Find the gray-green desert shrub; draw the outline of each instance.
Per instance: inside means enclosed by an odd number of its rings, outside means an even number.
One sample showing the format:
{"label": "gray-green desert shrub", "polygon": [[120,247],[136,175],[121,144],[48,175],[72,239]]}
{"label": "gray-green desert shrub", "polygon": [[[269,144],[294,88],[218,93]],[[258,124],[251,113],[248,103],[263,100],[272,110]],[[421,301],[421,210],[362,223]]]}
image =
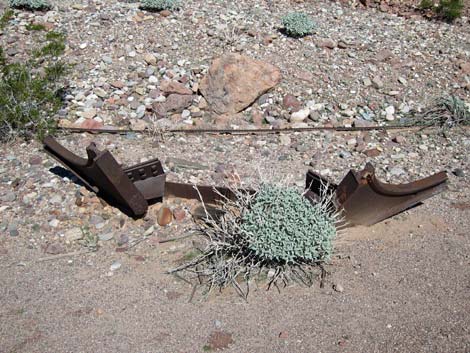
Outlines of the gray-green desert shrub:
{"label": "gray-green desert shrub", "polygon": [[175,10],[180,7],[180,0],[142,0],[141,3],[140,8],[149,11]]}
{"label": "gray-green desert shrub", "polygon": [[315,24],[311,18],[306,14],[302,12],[292,12],[282,17],[282,22],[285,31],[287,35],[294,37],[303,37],[312,33],[315,27]]}
{"label": "gray-green desert shrub", "polygon": [[[270,278],[269,285],[294,280],[309,285],[313,284],[314,278],[313,272],[332,256],[333,246],[332,242],[337,233],[336,223],[339,215],[330,209],[331,195],[325,195],[319,203],[313,205],[297,191],[291,188],[266,184],[260,186],[257,192],[234,191],[236,197],[232,199],[225,198],[215,210],[205,208],[205,215],[199,222],[199,231],[208,240],[205,249],[199,249],[201,254],[193,260],[171,271],[172,274],[183,271],[196,276],[200,282],[204,278],[209,291],[214,287],[225,287],[232,284],[242,296],[247,297],[251,277],[266,275]],[[246,290],[241,289],[243,281],[246,285]]]}
{"label": "gray-green desert shrub", "polygon": [[243,234],[248,240],[248,248],[254,251],[259,258],[271,261],[294,263],[309,261],[314,262],[328,260],[332,252],[332,241],[336,234],[335,219],[327,212],[321,204],[312,205],[307,199],[294,189],[268,185],[264,185],[252,203],[250,209],[242,216],[240,228]]}
{"label": "gray-green desert shrub", "polygon": [[10,7],[18,9],[24,9],[33,11],[37,10],[41,11],[42,10],[49,10],[51,7],[50,3],[46,0],[9,0],[9,3]]}

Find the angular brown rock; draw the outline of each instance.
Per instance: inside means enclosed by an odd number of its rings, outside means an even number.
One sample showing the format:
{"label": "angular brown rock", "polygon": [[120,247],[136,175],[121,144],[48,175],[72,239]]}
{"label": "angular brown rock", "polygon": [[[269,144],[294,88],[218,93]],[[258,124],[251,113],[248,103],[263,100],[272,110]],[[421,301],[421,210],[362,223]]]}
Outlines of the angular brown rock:
{"label": "angular brown rock", "polygon": [[161,84],[159,89],[167,95],[172,94],[188,95],[192,95],[192,90],[188,88],[184,85],[176,81],[170,80],[164,80]]}
{"label": "angular brown rock", "polygon": [[214,60],[207,75],[201,81],[199,87],[200,91],[207,101],[213,111],[219,114],[223,114],[227,113],[231,114],[238,113],[250,105],[260,96],[265,93],[280,82],[281,78],[281,74],[279,69],[273,65],[238,54],[227,54]]}

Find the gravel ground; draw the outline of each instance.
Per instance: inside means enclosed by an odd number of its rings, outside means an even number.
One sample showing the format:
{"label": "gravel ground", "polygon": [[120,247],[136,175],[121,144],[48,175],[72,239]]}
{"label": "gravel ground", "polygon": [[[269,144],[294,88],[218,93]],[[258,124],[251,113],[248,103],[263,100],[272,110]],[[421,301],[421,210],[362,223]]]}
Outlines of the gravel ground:
{"label": "gravel ground", "polygon": [[[349,169],[362,169],[367,161],[375,164],[380,179],[395,183],[411,181],[445,169],[449,175],[449,189],[417,207],[374,226],[350,228],[338,236],[335,252],[324,287],[305,288],[298,285],[266,291],[263,282],[253,288],[246,303],[230,289],[206,297],[198,290],[190,303],[191,286],[164,272],[182,262],[192,252],[194,238],[164,243],[159,241],[185,235],[194,225],[189,214],[195,203],[174,199],[165,200],[165,206],[186,215],[163,228],[156,223],[161,204],[152,205],[144,219],[132,220],[88,191],[44,153],[39,142],[16,141],[3,145],[0,154],[0,352],[202,352],[224,347],[226,352],[470,352],[469,250],[470,246],[470,170],[468,129],[454,128],[443,133],[437,129],[364,132],[319,132],[267,135],[226,135],[142,134],[136,131],[121,135],[63,134],[58,140],[82,157],[89,141],[111,151],[120,163],[129,165],[156,157],[161,158],[170,180],[219,185],[229,182],[238,174],[241,184],[249,186],[261,177],[302,188],[307,170],[312,169],[338,183]],[[22,60],[26,51],[36,45],[41,35],[25,30],[26,23],[39,22],[67,33],[67,49],[62,59],[72,64],[66,105],[59,113],[62,125],[82,126],[91,119],[98,125],[157,129],[198,126],[251,127],[258,113],[273,126],[299,126],[292,119],[293,108],[283,102],[290,93],[299,108],[309,108],[309,117],[302,126],[397,123],[408,110],[426,106],[433,97],[452,94],[470,102],[470,35],[467,17],[451,25],[414,16],[401,17],[387,12],[330,2],[244,1],[186,1],[182,10],[164,15],[140,11],[135,3],[112,1],[54,1],[55,9],[45,14],[17,12],[9,27],[0,33],[0,42],[11,60]],[[211,113],[197,87],[214,57],[232,50],[279,66],[284,77],[281,83],[242,113],[223,119]],[[181,111],[156,119],[154,106],[165,100],[160,84],[167,79],[178,81],[195,94],[191,103]],[[298,40],[285,37],[279,30],[281,16],[293,8],[308,12],[318,25],[314,35]],[[93,242],[83,243],[83,230],[98,237],[97,252],[86,252]]]}

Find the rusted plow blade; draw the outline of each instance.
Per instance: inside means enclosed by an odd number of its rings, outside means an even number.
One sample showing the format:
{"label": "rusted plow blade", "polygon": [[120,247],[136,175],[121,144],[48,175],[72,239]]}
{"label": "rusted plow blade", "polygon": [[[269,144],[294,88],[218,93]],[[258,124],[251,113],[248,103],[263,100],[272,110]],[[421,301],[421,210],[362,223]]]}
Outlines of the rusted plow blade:
{"label": "rusted plow blade", "polygon": [[224,197],[234,198],[233,192],[229,189],[221,187],[203,186],[197,186],[197,190],[192,184],[168,182],[160,160],[155,159],[126,168],[122,167],[108,150],[100,151],[93,142],[86,149],[88,158],[84,159],[76,155],[62,146],[53,137],[47,137],[43,140],[45,151],[78,177],[85,185],[105,199],[111,204],[118,206],[125,212],[135,217],[141,217],[146,213],[149,204],[169,196],[190,199],[196,199],[209,203]]}
{"label": "rusted plow blade", "polygon": [[[110,203],[119,207],[125,212],[135,217],[141,217],[146,213],[149,204],[168,196],[190,199],[195,199],[209,203],[225,198],[235,199],[233,191],[225,187],[199,186],[183,183],[168,182],[160,160],[155,159],[126,168],[122,167],[107,150],[100,151],[93,142],[86,148],[88,159],[80,158],[62,146],[53,137],[45,137],[44,142],[45,150],[79,178],[83,183]],[[369,162],[362,172],[350,171],[339,185],[331,184],[324,178],[310,170],[307,174],[306,186],[308,190],[306,197],[315,202],[327,188],[327,192],[335,195],[332,207],[342,210],[346,222],[351,225],[372,225],[414,206],[426,199],[446,189],[447,176],[445,172],[441,172],[424,179],[407,184],[396,185],[382,183],[376,178],[374,168]]]}
{"label": "rusted plow blade", "polygon": [[320,196],[326,186],[329,192],[335,192],[335,207],[343,211],[343,215],[348,225],[372,225],[417,205],[422,201],[445,190],[447,186],[447,175],[444,171],[417,181],[405,184],[386,184],[376,179],[375,170],[372,164],[368,163],[362,171],[349,171],[339,185],[332,184],[319,175],[309,170],[307,177],[307,197],[314,199]]}

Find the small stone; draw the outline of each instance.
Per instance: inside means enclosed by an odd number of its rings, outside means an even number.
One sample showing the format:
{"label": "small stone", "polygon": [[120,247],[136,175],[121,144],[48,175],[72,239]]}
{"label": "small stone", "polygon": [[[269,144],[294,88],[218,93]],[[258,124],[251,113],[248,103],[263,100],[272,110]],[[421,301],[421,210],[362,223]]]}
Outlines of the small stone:
{"label": "small stone", "polygon": [[83,50],[84,49],[89,45],[86,43],[81,43],[79,46],[79,48]]}
{"label": "small stone", "polygon": [[460,177],[464,177],[465,175],[464,171],[462,169],[458,168],[454,169],[452,172],[455,176]]}
{"label": "small stone", "polygon": [[33,156],[29,159],[29,163],[32,165],[38,165],[42,163],[42,158],[39,156]]}
{"label": "small stone", "polygon": [[70,229],[65,232],[64,237],[65,241],[71,243],[69,242],[73,242],[82,239],[84,235],[82,229],[78,227],[77,227]]}
{"label": "small stone", "polygon": [[283,103],[282,104],[284,109],[289,110],[290,108],[290,111],[295,112],[299,111],[301,107],[301,103],[300,102],[294,95],[290,94],[286,94],[283,99]]}
{"label": "small stone", "polygon": [[171,223],[173,218],[173,215],[171,211],[168,207],[162,206],[159,210],[157,216],[157,223],[161,226],[165,226]]}
{"label": "small stone", "polygon": [[363,79],[363,85],[367,87],[371,86],[372,84],[372,80],[371,82],[370,78],[367,77]]}
{"label": "small stone", "polygon": [[65,251],[65,249],[61,244],[55,243],[50,243],[52,244],[48,244],[44,250],[44,252],[48,254],[55,255],[66,252]]}
{"label": "small stone", "polygon": [[153,54],[149,53],[148,53],[144,55],[144,61],[149,65],[153,65],[154,67],[157,63],[157,60],[155,56]]}
{"label": "small stone", "polygon": [[117,240],[117,244],[118,246],[122,246],[128,243],[129,241],[129,236],[127,234],[123,233],[124,234],[120,234]]}
{"label": "small stone", "polygon": [[405,170],[397,165],[390,170],[390,175],[393,177],[397,177],[406,174]]}
{"label": "small stone", "polygon": [[110,233],[100,234],[98,236],[99,240],[102,241],[108,241],[112,239],[113,239],[114,235],[112,232],[108,232]]}
{"label": "small stone", "polygon": [[97,114],[97,113],[96,109],[90,109],[88,110],[87,110],[82,113],[82,117],[85,119],[93,119]]}
{"label": "small stone", "polygon": [[310,113],[310,109],[309,108],[305,108],[293,113],[292,113],[290,118],[290,122],[294,123],[298,122],[302,122],[308,117]]}
{"label": "small stone", "polygon": [[103,127],[103,123],[99,121],[92,119],[86,119],[79,124],[79,127],[85,129],[100,129]]}
{"label": "small stone", "polygon": [[406,142],[406,138],[402,136],[398,135],[399,136],[395,136],[392,140],[394,142],[400,144],[402,144]]}
{"label": "small stone", "polygon": [[372,148],[374,149],[365,150],[363,153],[368,157],[376,157],[380,155],[381,154],[380,150],[376,149],[378,148]]}
{"label": "small stone", "polygon": [[126,85],[121,81],[114,81],[110,83],[111,86],[115,88],[121,89]]}
{"label": "small stone", "polygon": [[3,202],[11,202],[15,201],[17,197],[15,193],[10,191],[8,192],[7,192],[1,196],[0,195],[0,200]]}
{"label": "small stone", "polygon": [[378,89],[382,88],[384,86],[383,81],[379,78],[381,77],[375,76],[372,80],[372,82],[375,88]]}
{"label": "small stone", "polygon": [[180,221],[184,220],[186,216],[186,212],[183,208],[179,207],[173,210],[173,216],[176,221]]}
{"label": "small stone", "polygon": [[105,90],[99,87],[98,87],[94,89],[94,92],[98,97],[103,98],[107,97],[108,94],[107,93]]}
{"label": "small stone", "polygon": [[89,223],[93,225],[100,224],[100,223],[104,223],[104,219],[101,216],[97,215],[92,215],[89,220]]}
{"label": "small stone", "polygon": [[115,261],[115,263],[114,261],[110,267],[111,272],[112,271],[116,271],[120,269],[122,265],[119,261]]}
{"label": "small stone", "polygon": [[333,285],[333,289],[337,292],[342,293],[344,292],[344,288],[341,284],[337,283]]}
{"label": "small stone", "polygon": [[160,85],[160,90],[163,92],[168,95],[172,94],[187,95],[192,95],[192,90],[188,88],[184,85],[176,81],[168,80],[164,80]]}
{"label": "small stone", "polygon": [[291,139],[289,135],[285,134],[281,134],[279,138],[281,145],[287,146],[291,144]]}
{"label": "small stone", "polygon": [[57,219],[55,218],[48,222],[49,226],[51,226],[53,228],[57,228],[60,223],[61,222]]}

